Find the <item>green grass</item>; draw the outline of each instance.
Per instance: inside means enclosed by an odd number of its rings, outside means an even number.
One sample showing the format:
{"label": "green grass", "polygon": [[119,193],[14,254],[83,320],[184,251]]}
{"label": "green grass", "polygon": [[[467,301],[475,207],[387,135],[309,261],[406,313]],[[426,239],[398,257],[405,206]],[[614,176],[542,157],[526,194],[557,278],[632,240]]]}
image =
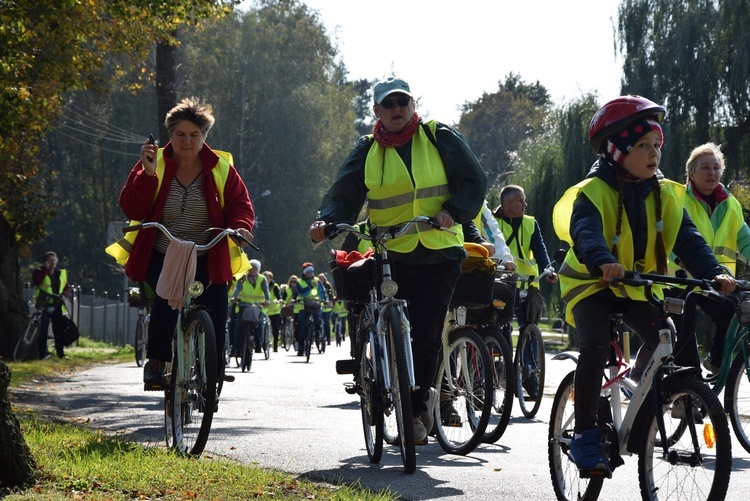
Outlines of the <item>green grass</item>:
{"label": "green grass", "polygon": [[[261,497],[291,499],[355,500],[394,500],[398,497],[389,491],[375,492],[357,486],[320,484],[282,472],[243,465],[225,458],[205,454],[199,459],[190,459],[175,454],[163,447],[148,447],[105,434],[82,423],[59,422],[52,416],[42,416],[33,408],[13,406],[13,410],[21,425],[25,440],[37,464],[37,483],[22,491],[0,492],[0,499],[6,494],[5,500],[33,499],[56,500],[71,499],[104,500],[158,499],[169,500],[231,500]],[[71,359],[52,359],[8,364],[12,371],[10,400],[13,405],[12,388],[22,384],[59,375],[61,371],[79,370],[95,363],[108,363],[133,360],[133,348],[118,349],[81,339],[79,348],[65,349]]]}

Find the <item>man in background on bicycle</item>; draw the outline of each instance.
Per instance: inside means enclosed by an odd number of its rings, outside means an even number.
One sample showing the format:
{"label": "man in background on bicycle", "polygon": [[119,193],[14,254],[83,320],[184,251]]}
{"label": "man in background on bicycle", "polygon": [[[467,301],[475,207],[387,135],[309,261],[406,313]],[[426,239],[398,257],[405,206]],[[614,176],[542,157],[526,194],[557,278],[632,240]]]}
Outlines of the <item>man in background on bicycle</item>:
{"label": "man in background on bicycle", "polygon": [[[504,237],[516,264],[516,270],[519,275],[530,277],[538,277],[541,270],[548,268],[551,262],[538,223],[534,217],[525,214],[527,208],[524,189],[516,185],[507,185],[500,190],[500,206],[495,209],[494,214],[498,226]],[[523,332],[524,327],[528,324],[539,322],[544,306],[544,301],[536,283],[529,283],[525,300],[520,298],[517,291],[515,306],[515,312],[518,322],[519,332]],[[551,283],[556,283],[558,279],[556,274],[553,272],[546,275],[545,279]]]}
{"label": "man in background on bicycle", "polygon": [[[35,269],[32,275],[32,279],[36,287],[35,292],[35,304],[37,309],[42,308],[42,314],[40,322],[40,329],[38,339],[39,359],[49,359],[52,355],[47,352],[47,334],[51,320],[61,317],[67,312],[62,297],[70,299],[71,295],[71,289],[68,282],[66,270],[56,270],[58,259],[56,252],[50,251],[44,254],[42,267]],[[55,335],[55,352],[60,359],[64,357],[64,345]]]}
{"label": "man in background on bicycle", "polygon": [[302,277],[298,279],[295,291],[296,302],[302,305],[298,320],[299,324],[297,333],[298,349],[297,356],[304,356],[305,337],[307,334],[308,312],[312,311],[316,339],[323,335],[323,325],[321,304],[328,300],[324,286],[316,276],[313,264],[309,262],[302,263]]}
{"label": "man in background on bicycle", "polygon": [[[270,303],[270,298],[268,285],[265,276],[260,275],[261,262],[253,258],[250,262],[251,267],[244,276],[239,279],[232,295],[235,305],[235,309],[240,309],[248,307],[252,305],[261,305],[264,309],[268,307]],[[255,352],[261,353],[261,339],[264,327],[263,318],[261,314],[260,320],[256,326],[254,334]],[[235,334],[233,338],[233,342],[235,346],[242,346],[242,330],[244,327],[242,322],[238,322]],[[242,313],[238,310],[239,318],[242,318]]]}
{"label": "man in background on bicycle", "polygon": [[453,230],[457,235],[416,225],[416,231],[391,240],[388,245],[389,255],[393,260],[393,276],[400,287],[396,297],[407,300],[412,328],[412,346],[417,390],[412,393],[412,420],[415,443],[425,443],[428,428],[432,426],[432,413],[428,411],[427,394],[431,395],[430,406],[436,392],[429,392],[436,372],[443,324],[453,290],[461,272],[460,261],[466,257],[463,245],[462,224],[471,220],[478,214],[486,194],[487,177],[464,137],[452,128],[436,121],[423,122],[416,110],[416,104],[407,81],[391,77],[375,84],[373,111],[377,119],[371,135],[363,136],[340,168],[337,178],[321,203],[318,220],[311,225],[309,233],[314,242],[325,239],[325,224],[337,222],[355,223],[367,198],[370,221],[382,228],[419,216],[433,217],[441,227]]}
{"label": "man in background on bicycle", "polygon": [[272,271],[266,271],[262,273],[265,277],[268,285],[270,300],[270,304],[267,311],[267,315],[270,321],[273,338],[273,351],[277,353],[281,322],[281,317],[282,297],[279,285],[274,281],[274,277]]}

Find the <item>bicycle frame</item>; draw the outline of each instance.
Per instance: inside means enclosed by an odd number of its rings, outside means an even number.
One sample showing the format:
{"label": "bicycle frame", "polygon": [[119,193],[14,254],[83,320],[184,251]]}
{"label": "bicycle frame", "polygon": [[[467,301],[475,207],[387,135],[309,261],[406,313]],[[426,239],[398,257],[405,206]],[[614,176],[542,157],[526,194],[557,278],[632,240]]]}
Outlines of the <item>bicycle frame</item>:
{"label": "bicycle frame", "polygon": [[722,363],[719,373],[710,375],[702,379],[707,383],[711,384],[714,391],[717,395],[725,388],[733,359],[733,354],[737,352],[738,356],[742,356],[747,373],[748,378],[750,378],[750,366],[748,356],[748,340],[750,340],[750,327],[746,325],[741,325],[738,320],[736,313],[732,319],[728,328],[722,355]]}

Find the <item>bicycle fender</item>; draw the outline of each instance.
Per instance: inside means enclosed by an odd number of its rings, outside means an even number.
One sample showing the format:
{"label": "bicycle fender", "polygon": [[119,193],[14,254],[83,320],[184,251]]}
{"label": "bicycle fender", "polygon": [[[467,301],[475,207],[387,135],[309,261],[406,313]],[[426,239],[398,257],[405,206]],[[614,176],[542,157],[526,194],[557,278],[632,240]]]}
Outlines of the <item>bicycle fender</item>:
{"label": "bicycle fender", "polygon": [[[645,397],[644,401],[633,422],[630,435],[627,441],[627,451],[631,453],[637,453],[641,441],[646,428],[645,421],[645,416],[652,416],[655,414],[654,409],[653,387]],[[701,372],[700,368],[694,367],[682,367],[665,377],[661,384],[663,389],[668,389],[673,381],[688,377],[692,377]]]}
{"label": "bicycle fender", "polygon": [[571,360],[577,364],[579,355],[579,353],[574,351],[564,351],[552,357],[552,360]]}

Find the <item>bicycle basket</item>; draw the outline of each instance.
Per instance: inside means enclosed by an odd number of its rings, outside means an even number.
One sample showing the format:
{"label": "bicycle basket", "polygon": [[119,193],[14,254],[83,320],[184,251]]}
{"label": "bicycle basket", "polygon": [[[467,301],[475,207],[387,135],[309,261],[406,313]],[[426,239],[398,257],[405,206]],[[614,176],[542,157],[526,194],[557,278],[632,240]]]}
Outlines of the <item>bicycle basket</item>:
{"label": "bicycle basket", "polygon": [[241,322],[245,323],[256,324],[260,322],[262,314],[262,310],[260,306],[256,304],[251,304],[247,305],[243,305],[241,310],[240,317]]}
{"label": "bicycle basket", "polygon": [[451,301],[451,307],[460,306],[464,306],[468,308],[483,308],[492,304],[496,266],[494,262],[488,259],[479,257],[469,257],[462,262],[462,272],[456,284]]}
{"label": "bicycle basket", "polygon": [[369,291],[373,276],[374,260],[372,257],[365,257],[358,253],[347,253],[341,250],[337,251],[332,251],[333,259],[329,262],[338,297],[347,301],[366,302],[369,300]]}
{"label": "bicycle basket", "polygon": [[282,306],[281,311],[282,316],[287,317],[292,317],[294,314],[294,304],[290,304]]}

